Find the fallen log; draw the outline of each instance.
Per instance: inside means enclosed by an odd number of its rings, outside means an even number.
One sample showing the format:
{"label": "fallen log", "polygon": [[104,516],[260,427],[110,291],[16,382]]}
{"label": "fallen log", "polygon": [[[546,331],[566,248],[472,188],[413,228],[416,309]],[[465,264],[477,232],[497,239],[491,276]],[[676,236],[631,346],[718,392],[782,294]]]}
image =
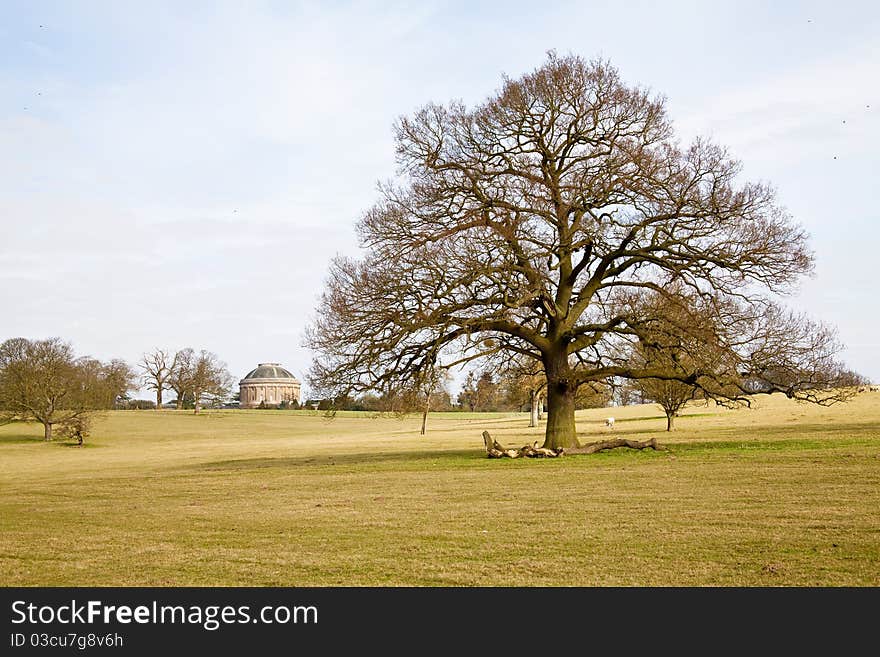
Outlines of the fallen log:
{"label": "fallen log", "polygon": [[483,431],[483,437],[488,458],[503,458],[501,457],[516,458],[522,457],[535,458],[557,457],[563,455],[563,448],[551,449],[536,446],[537,443],[530,445],[525,445],[519,448],[509,448],[505,447],[490,437],[489,431]]}
{"label": "fallen log", "polygon": [[567,454],[591,454],[606,450],[622,447],[626,447],[639,450],[648,448],[659,451],[666,451],[665,447],[658,445],[655,437],[645,441],[639,441],[622,438],[610,439],[588,444],[574,448],[559,448],[553,449],[538,447],[537,442],[531,445],[525,445],[519,448],[509,448],[502,445],[492,438],[487,430],[482,433],[488,458],[514,458],[525,457],[534,458],[557,457]]}
{"label": "fallen log", "polygon": [[645,441],[639,441],[620,438],[605,440],[587,444],[576,448],[568,448],[564,451],[568,454],[591,454],[606,450],[622,447],[627,447],[639,450],[648,448],[659,451],[666,451],[666,448],[657,444],[656,438],[652,438]]}

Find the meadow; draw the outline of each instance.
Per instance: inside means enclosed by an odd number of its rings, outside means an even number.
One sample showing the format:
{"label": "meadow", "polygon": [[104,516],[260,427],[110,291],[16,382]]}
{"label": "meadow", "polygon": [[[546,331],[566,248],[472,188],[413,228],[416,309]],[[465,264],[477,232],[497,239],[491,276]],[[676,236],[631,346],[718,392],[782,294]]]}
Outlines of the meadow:
{"label": "meadow", "polygon": [[[641,439],[655,435],[669,451],[619,450],[551,459],[487,460],[480,432],[487,429],[502,443],[515,446],[542,439],[543,428],[528,429],[526,414],[431,414],[427,436],[419,436],[420,417],[374,417],[366,413],[341,413],[332,420],[312,411],[121,411],[103,414],[84,448],[43,441],[39,424],[0,426],[0,584],[17,586],[880,586],[880,393],[867,392],[846,404],[827,408],[795,403],[778,396],[756,398],[753,409],[690,406],[668,435],[660,408],[652,405],[578,411],[578,429],[582,443],[615,435]],[[603,426],[607,415],[617,418],[613,430]]]}

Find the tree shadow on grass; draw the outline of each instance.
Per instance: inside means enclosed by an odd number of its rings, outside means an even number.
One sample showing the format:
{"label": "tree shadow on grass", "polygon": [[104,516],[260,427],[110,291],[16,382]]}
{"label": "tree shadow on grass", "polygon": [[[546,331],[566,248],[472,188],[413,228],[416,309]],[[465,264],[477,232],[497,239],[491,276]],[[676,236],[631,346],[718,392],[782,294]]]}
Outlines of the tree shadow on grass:
{"label": "tree shadow on grass", "polygon": [[0,435],[0,448],[4,445],[31,444],[43,444],[49,446],[67,448],[96,448],[101,446],[87,441],[81,445],[74,441],[59,439],[54,439],[50,441],[46,441],[42,435],[12,434],[10,435]]}
{"label": "tree shadow on grass", "polygon": [[75,442],[67,441],[58,441],[54,443],[59,447],[68,448],[88,449],[92,449],[102,447],[94,443],[86,442],[79,444]]}
{"label": "tree shadow on grass", "polygon": [[738,436],[732,438],[729,431],[720,436],[711,436],[704,439],[694,435],[670,445],[675,452],[718,452],[747,453],[757,451],[785,451],[796,452],[806,450],[843,448],[877,445],[880,438],[880,427],[872,422],[842,424],[841,425],[816,423],[787,426],[774,425],[759,427],[745,427]]}
{"label": "tree shadow on grass", "polygon": [[740,436],[745,439],[752,439],[757,438],[770,440],[788,438],[796,436],[808,439],[817,439],[832,441],[848,438],[865,439],[863,438],[880,439],[880,423],[874,422],[850,422],[828,421],[822,422],[802,423],[798,422],[735,427],[724,427],[722,436],[726,439],[732,434]]}
{"label": "tree shadow on grass", "polygon": [[[739,440],[722,440],[688,441],[677,443],[673,446],[673,452],[680,455],[689,454],[695,455],[699,454],[718,453],[746,454],[757,452],[789,452],[794,453],[806,450],[825,449],[830,447],[841,446],[829,440],[782,439],[770,440],[746,439]],[[848,441],[847,446],[852,445]]]}
{"label": "tree shadow on grass", "polygon": [[[483,445],[476,442],[473,448],[466,449],[357,452],[326,452],[311,455],[233,459],[183,466],[178,469],[189,471],[231,471],[307,467],[383,465],[411,466],[417,469],[437,461],[446,463],[473,464],[482,463],[492,467],[502,463],[546,463],[577,459],[620,457],[651,454],[662,455],[705,452],[752,453],[756,451],[797,451],[871,444],[874,439],[880,437],[880,429],[875,422],[840,425],[816,424],[792,426],[750,427],[743,429],[742,437],[732,438],[728,435],[712,436],[702,439],[690,432],[686,435],[660,430],[645,431],[636,429],[588,434],[581,433],[578,437],[582,444],[615,437],[643,438],[653,434],[668,451],[638,450],[620,448],[588,455],[568,455],[562,459],[487,459]],[[534,442],[535,435],[502,435],[498,439],[508,446],[519,446]],[[667,444],[663,437],[676,438],[674,442]],[[834,435],[841,430],[845,435]]]}
{"label": "tree shadow on grass", "polygon": [[[515,464],[529,464],[539,468],[541,464],[558,463],[567,460],[587,458],[600,459],[616,454],[643,454],[640,450],[620,449],[588,455],[580,454],[567,455],[564,459],[548,458],[489,459],[486,455],[485,448],[481,445],[470,449],[333,453],[307,456],[285,457],[272,457],[233,459],[181,466],[179,470],[215,472],[286,468],[340,466],[362,466],[366,465],[408,467],[421,469],[433,466],[439,461],[444,465],[473,465],[491,467],[502,467]],[[527,440],[520,441],[504,438],[505,445],[518,447],[531,442]],[[668,452],[643,451],[662,455]]]}
{"label": "tree shadow on grass", "polygon": [[478,448],[464,450],[402,451],[334,453],[307,456],[285,457],[270,457],[222,460],[181,467],[186,470],[218,471],[325,466],[340,466],[390,463],[415,465],[421,462],[433,462],[441,460],[471,461],[485,456],[485,452]]}
{"label": "tree shadow on grass", "polygon": [[11,434],[7,435],[0,435],[0,445],[25,444],[45,443],[44,437],[42,436],[23,434]]}

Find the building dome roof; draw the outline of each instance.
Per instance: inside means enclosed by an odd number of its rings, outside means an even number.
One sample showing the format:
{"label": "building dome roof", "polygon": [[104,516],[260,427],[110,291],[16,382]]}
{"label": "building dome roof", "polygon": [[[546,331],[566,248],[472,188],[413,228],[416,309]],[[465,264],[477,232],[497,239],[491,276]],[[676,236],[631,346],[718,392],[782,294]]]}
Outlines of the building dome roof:
{"label": "building dome roof", "polygon": [[257,379],[288,379],[299,382],[292,374],[278,363],[260,363],[257,367],[247,374],[242,381]]}

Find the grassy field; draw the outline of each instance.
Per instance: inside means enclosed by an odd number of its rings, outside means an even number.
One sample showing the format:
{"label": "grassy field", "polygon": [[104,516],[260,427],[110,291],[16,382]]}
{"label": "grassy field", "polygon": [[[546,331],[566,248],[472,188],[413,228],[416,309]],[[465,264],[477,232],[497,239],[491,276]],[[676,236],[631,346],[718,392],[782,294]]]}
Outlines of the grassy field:
{"label": "grassy field", "polygon": [[[864,393],[847,405],[825,409],[764,396],[754,409],[689,408],[673,434],[665,434],[665,420],[655,405],[578,412],[582,442],[611,434],[643,438],[655,434],[671,448],[666,452],[624,450],[546,460],[486,460],[480,434],[486,428],[503,443],[519,445],[541,438],[542,429],[526,429],[527,415],[431,415],[428,437],[418,436],[419,418],[373,418],[363,414],[344,414],[332,420],[310,412],[258,411],[209,411],[197,416],[182,412],[129,411],[105,414],[85,448],[43,443],[39,425],[0,426],[0,573],[2,585],[142,585],[419,586],[423,585],[880,586],[880,393]],[[613,430],[604,427],[602,420],[611,413],[618,419]]]}

